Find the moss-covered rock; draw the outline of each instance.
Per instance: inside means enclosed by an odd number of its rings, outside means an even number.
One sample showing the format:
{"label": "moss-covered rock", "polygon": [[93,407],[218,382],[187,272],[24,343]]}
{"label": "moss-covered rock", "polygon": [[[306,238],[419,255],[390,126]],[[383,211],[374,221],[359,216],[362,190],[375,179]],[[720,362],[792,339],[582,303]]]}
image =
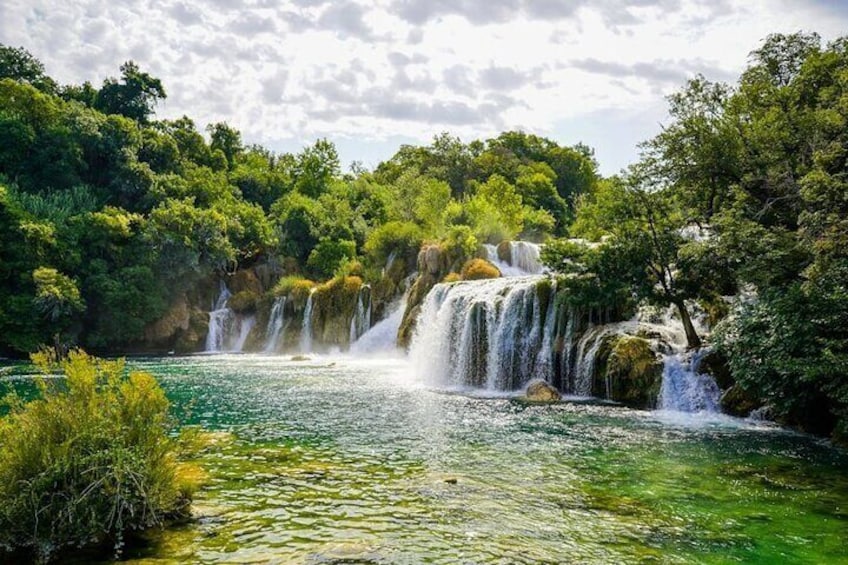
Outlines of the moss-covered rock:
{"label": "moss-covered rock", "polygon": [[264,290],[260,281],[255,272],[251,268],[238,271],[229,277],[227,281],[227,286],[232,294],[237,294],[244,291],[249,291],[258,295],[262,294]]}
{"label": "moss-covered rock", "polygon": [[555,402],[561,400],[561,395],[555,388],[545,381],[541,379],[535,379],[528,384],[525,390],[525,394],[524,398],[529,401],[536,402]]}
{"label": "moss-covered rock", "polygon": [[209,316],[207,312],[195,307],[190,311],[189,318],[189,324],[187,329],[178,333],[173,349],[177,353],[189,353],[199,351],[203,348],[209,325]]}
{"label": "moss-covered rock", "polygon": [[740,417],[747,417],[752,411],[761,407],[762,403],[753,395],[745,390],[738,384],[734,384],[726,390],[725,390],[720,399],[721,408],[724,413]]}
{"label": "moss-covered rock", "polygon": [[190,319],[190,307],[187,297],[183,294],[169,307],[164,316],[144,328],[144,342],[147,347],[152,348],[166,348],[170,347],[180,331],[185,331],[189,329]]}
{"label": "moss-covered rock", "polygon": [[609,383],[609,395],[611,399],[636,408],[651,408],[655,406],[661,383],[663,366],[647,340],[633,336],[620,336],[613,343],[606,365],[605,376]]}
{"label": "moss-covered rock", "polygon": [[230,297],[227,303],[228,307],[238,314],[250,314],[255,312],[257,307],[257,303],[261,297],[260,294],[250,290],[243,290],[236,293]]}
{"label": "moss-covered rock", "polygon": [[354,275],[334,278],[315,288],[313,295],[313,315],[312,322],[313,338],[319,343],[326,345],[347,346],[350,338],[350,322],[355,312],[359,292],[363,285],[362,279]]}
{"label": "moss-covered rock", "polygon": [[711,376],[722,390],[728,389],[734,385],[735,381],[733,377],[726,357],[716,350],[710,350],[702,356],[697,365],[697,371],[703,374],[707,374]]}
{"label": "moss-covered rock", "polygon": [[475,258],[468,261],[464,264],[462,269],[461,274],[463,280],[480,280],[496,278],[501,276],[499,269],[487,260],[479,258]]}

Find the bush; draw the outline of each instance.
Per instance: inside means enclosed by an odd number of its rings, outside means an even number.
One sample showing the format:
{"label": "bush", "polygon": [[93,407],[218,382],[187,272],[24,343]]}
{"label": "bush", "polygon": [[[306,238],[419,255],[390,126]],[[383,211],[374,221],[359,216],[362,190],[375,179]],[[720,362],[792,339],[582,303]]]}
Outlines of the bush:
{"label": "bush", "polygon": [[364,246],[366,253],[374,259],[376,263],[381,265],[385,264],[392,253],[402,257],[413,255],[417,252],[421,245],[423,238],[422,230],[416,224],[409,222],[392,221],[376,228],[369,234]]}
{"label": "bush", "polygon": [[450,272],[443,278],[441,282],[446,284],[449,283],[457,282],[462,280],[462,276],[455,272]]}
{"label": "bush", "polygon": [[498,278],[501,274],[498,268],[486,260],[477,258],[478,259],[472,259],[466,262],[462,269],[461,275],[464,280],[474,280]]}
{"label": "bush", "polygon": [[334,275],[339,267],[344,263],[353,259],[356,254],[356,242],[348,240],[335,240],[328,238],[322,238],[318,244],[310,253],[308,258],[307,265],[312,268],[325,277],[330,277]]}
{"label": "bush", "polygon": [[299,303],[305,303],[311,291],[315,286],[314,282],[308,279],[294,275],[281,278],[272,291],[275,297],[290,296]]}
{"label": "bush", "polygon": [[[46,560],[64,548],[110,545],[119,553],[126,533],[163,525],[167,520],[187,516],[193,487],[180,479],[176,442],[167,435],[172,423],[168,414],[169,404],[162,390],[150,374],[135,372],[126,377],[124,362],[97,360],[80,351],[73,351],[61,365],[67,381],[40,382],[41,398],[25,404],[13,397],[10,414],[0,421],[0,550],[32,552],[39,560]],[[32,357],[45,373],[51,369],[45,354],[37,354]]]}

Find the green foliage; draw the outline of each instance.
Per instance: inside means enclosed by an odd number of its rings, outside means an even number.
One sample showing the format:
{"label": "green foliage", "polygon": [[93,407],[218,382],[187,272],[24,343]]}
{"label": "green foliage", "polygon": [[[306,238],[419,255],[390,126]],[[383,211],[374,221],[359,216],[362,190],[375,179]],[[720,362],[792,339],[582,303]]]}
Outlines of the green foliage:
{"label": "green foliage", "polygon": [[423,240],[423,232],[416,223],[393,221],[379,226],[370,233],[365,243],[365,251],[378,264],[384,265],[393,252],[402,257],[417,253]]}
{"label": "green foliage", "polygon": [[272,292],[276,297],[285,296],[291,293],[296,293],[305,291],[307,294],[315,286],[314,282],[298,275],[290,275],[280,279],[275,285]]}
{"label": "green foliage", "polygon": [[333,275],[342,264],[354,258],[356,253],[356,246],[355,242],[347,240],[333,240],[326,238],[322,238],[316,246],[310,253],[307,263],[309,267],[315,270],[320,274],[328,278]]}
{"label": "green foliage", "polygon": [[54,93],[57,88],[55,81],[45,74],[45,70],[43,64],[32,56],[24,47],[16,48],[0,44],[0,79],[7,78],[28,84],[46,93]]}
{"label": "green foliage", "polygon": [[84,310],[85,306],[78,289],[73,280],[54,269],[45,267],[40,267],[33,272],[33,278],[36,287],[35,298],[35,303],[40,312],[51,322],[57,324],[73,314]]}
{"label": "green foliage", "polygon": [[[123,361],[100,361],[75,350],[60,366],[66,378],[61,384],[45,380],[41,385],[41,398],[25,404],[12,401],[12,412],[0,421],[0,550],[25,550],[45,560],[67,547],[85,547],[109,544],[120,553],[127,532],[161,526],[166,520],[187,515],[193,486],[179,480],[176,442],[167,435],[171,426],[166,396],[151,375],[132,372],[127,378]],[[44,355],[36,358],[44,372],[53,371]]]}
{"label": "green foliage", "polygon": [[121,66],[121,81],[112,78],[105,81],[95,100],[95,108],[107,114],[119,114],[142,123],[147,121],[157,101],[165,99],[166,95],[160,80],[140,70],[137,64],[132,61],[128,61]]}

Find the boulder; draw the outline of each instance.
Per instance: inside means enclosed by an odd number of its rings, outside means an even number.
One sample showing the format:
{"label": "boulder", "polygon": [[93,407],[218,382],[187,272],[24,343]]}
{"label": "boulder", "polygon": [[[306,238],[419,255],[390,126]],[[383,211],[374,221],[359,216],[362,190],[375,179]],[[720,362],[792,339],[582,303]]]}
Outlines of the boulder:
{"label": "boulder", "polygon": [[606,378],[609,382],[609,393],[610,399],[635,408],[649,409],[655,406],[662,380],[663,365],[647,340],[637,336],[619,336],[612,346],[606,366]]}
{"label": "boulder", "polygon": [[144,342],[147,347],[155,348],[157,346],[170,346],[178,332],[188,330],[190,325],[190,308],[186,296],[182,295],[175,301],[161,318],[152,323],[147,325],[144,330]]}
{"label": "boulder", "polygon": [[710,375],[715,381],[718,386],[723,390],[731,388],[735,382],[731,373],[727,359],[720,353],[714,350],[710,350],[701,357],[696,368],[697,372]]}
{"label": "boulder", "polygon": [[541,379],[535,379],[528,384],[525,391],[525,399],[534,402],[555,402],[561,400],[561,395],[555,388],[545,381]]}
{"label": "boulder", "polygon": [[743,417],[747,417],[753,411],[761,407],[762,403],[738,384],[734,384],[724,392],[720,399],[720,404],[723,412],[734,416]]}

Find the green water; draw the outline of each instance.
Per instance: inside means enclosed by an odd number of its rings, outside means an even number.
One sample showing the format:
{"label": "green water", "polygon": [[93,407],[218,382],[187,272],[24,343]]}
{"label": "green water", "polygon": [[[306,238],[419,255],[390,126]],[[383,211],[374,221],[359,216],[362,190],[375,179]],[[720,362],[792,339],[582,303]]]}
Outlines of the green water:
{"label": "green water", "polygon": [[[196,523],[152,536],[150,545],[127,556],[137,563],[730,563],[848,563],[848,455],[810,437],[727,418],[689,419],[576,403],[534,407],[510,398],[483,398],[432,391],[409,381],[403,361],[365,362],[339,358],[300,363],[278,358],[251,356],[218,356],[132,361],[159,376],[182,422],[231,433],[201,456],[210,481],[196,498]],[[28,380],[5,378],[6,386],[27,389]]]}

